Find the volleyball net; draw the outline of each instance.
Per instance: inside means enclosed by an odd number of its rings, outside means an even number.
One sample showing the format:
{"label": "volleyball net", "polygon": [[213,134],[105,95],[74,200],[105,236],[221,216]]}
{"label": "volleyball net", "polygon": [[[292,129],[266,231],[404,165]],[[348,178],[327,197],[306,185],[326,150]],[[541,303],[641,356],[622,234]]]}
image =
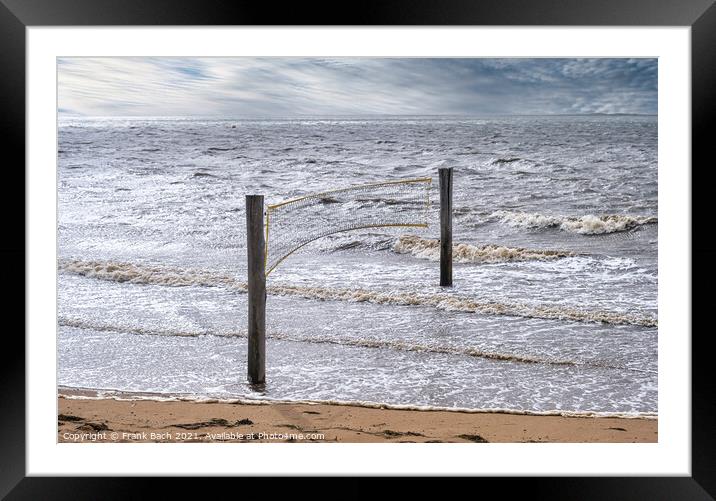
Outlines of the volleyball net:
{"label": "volleyball net", "polygon": [[391,227],[427,227],[430,214],[430,198],[431,178],[412,179],[380,182],[315,193],[267,206],[265,225],[265,270],[266,276],[291,254],[319,238],[341,232],[370,228]]}

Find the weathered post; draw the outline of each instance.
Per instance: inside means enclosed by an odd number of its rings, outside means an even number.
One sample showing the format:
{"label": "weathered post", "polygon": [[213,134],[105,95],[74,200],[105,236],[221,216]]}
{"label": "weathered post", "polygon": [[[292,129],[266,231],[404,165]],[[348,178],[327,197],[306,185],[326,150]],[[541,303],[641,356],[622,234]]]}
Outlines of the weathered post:
{"label": "weathered post", "polygon": [[439,168],[440,209],[440,286],[452,286],[452,198],[453,176],[453,168]]}
{"label": "weathered post", "polygon": [[248,283],[248,379],[250,384],[263,384],[265,380],[265,319],[266,297],[265,260],[265,245],[263,216],[264,204],[264,195],[246,195],[247,252],[248,268],[247,267]]}

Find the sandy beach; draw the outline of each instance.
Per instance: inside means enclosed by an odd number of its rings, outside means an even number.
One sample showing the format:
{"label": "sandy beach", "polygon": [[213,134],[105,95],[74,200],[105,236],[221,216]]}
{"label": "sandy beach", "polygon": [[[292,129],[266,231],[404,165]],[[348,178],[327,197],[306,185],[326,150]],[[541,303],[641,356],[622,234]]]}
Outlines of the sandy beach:
{"label": "sandy beach", "polygon": [[444,442],[540,442],[565,443],[597,442],[614,443],[657,442],[658,419],[547,416],[498,413],[480,413],[386,409],[334,404],[275,403],[265,404],[117,399],[113,398],[92,399],[78,399],[76,395],[59,395],[58,402],[58,442],[336,442],[341,443],[390,442],[394,443],[417,442],[429,443]]}

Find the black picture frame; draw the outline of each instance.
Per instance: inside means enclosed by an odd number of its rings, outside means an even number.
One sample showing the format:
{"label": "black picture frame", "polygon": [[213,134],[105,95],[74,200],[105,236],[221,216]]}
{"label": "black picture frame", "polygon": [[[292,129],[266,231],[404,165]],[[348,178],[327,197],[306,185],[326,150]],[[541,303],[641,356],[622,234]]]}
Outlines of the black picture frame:
{"label": "black picture frame", "polygon": [[[269,2],[201,0],[0,0],[0,96],[2,100],[0,132],[13,161],[4,162],[7,175],[6,184],[17,196],[23,197],[18,187],[24,185],[25,137],[25,28],[35,26],[192,25],[445,25],[686,26],[691,27],[692,115],[692,270],[697,259],[702,263],[714,262],[716,246],[708,236],[709,197],[698,195],[714,186],[704,179],[713,166],[712,139],[716,102],[716,7],[713,0],[467,0],[362,1],[350,8],[334,3],[297,3],[282,9]],[[716,390],[710,370],[713,356],[708,347],[710,328],[674,334],[692,337],[692,477],[586,478],[530,478],[528,490],[532,498],[574,499],[713,499],[716,495]],[[19,329],[8,329],[4,334],[6,343],[1,367],[4,392],[0,429],[3,433],[0,450],[0,495],[13,499],[97,499],[138,497],[137,478],[71,478],[25,477],[25,368],[25,344]],[[0,198],[5,219],[5,234],[0,249],[7,263],[25,262],[25,220],[15,216],[22,201],[6,196]],[[692,310],[694,318],[712,310],[711,298],[705,287],[700,295],[696,286],[714,283],[714,267],[705,264],[692,279]],[[5,303],[6,312],[17,315],[25,309],[25,294],[10,294]],[[203,489],[200,482],[171,482],[187,495],[194,488]],[[481,480],[480,489],[484,491],[494,479]],[[5,272],[21,274],[18,265]]]}

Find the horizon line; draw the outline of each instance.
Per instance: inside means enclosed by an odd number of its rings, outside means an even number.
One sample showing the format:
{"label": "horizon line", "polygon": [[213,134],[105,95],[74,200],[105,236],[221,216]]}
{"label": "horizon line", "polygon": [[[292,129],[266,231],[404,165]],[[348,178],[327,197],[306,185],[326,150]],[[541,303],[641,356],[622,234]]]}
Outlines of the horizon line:
{"label": "horizon line", "polygon": [[312,115],[308,114],[286,115],[252,115],[240,116],[218,115],[95,115],[73,114],[57,112],[57,118],[86,119],[141,119],[164,118],[193,119],[238,120],[304,119],[309,118],[313,119],[320,118],[330,119],[343,118],[374,118],[427,117],[466,118],[517,117],[547,117],[552,116],[556,117],[573,116],[658,116],[658,113],[527,113],[523,114],[511,113],[473,114],[469,115],[447,114],[334,114]]}

